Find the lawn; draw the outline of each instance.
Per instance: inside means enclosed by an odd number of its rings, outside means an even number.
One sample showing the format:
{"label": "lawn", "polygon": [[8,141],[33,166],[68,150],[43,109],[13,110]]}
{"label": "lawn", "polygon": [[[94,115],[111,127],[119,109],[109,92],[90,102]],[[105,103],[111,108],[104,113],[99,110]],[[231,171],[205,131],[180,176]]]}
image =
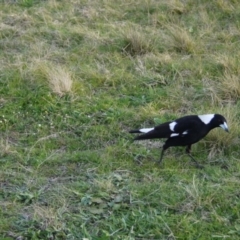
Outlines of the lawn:
{"label": "lawn", "polygon": [[[240,153],[239,149],[240,95],[240,5],[238,0],[197,1],[193,0],[142,0],[138,1],[102,0],[1,0],[0,5],[0,204],[0,235],[2,240],[75,239],[89,240],[122,239],[127,240],[142,239],[191,240],[202,239],[240,239]],[[193,146],[193,155],[205,168],[197,169],[181,147],[168,149],[161,165],[157,164],[163,140],[134,142],[129,130],[142,127],[148,127],[186,115],[220,113],[227,119],[230,134],[216,128],[205,138]]]}

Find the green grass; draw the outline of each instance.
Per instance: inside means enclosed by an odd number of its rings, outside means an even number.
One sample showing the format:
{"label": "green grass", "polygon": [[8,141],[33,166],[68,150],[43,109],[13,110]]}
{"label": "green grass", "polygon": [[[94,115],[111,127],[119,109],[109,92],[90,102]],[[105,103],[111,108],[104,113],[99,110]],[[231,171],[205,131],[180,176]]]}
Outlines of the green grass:
{"label": "green grass", "polygon": [[[0,2],[0,203],[0,233],[1,239],[149,239],[240,239],[240,174],[239,131],[240,103],[239,58],[240,6],[238,1],[189,1],[112,1],[67,1],[7,0]],[[159,157],[162,141],[144,141],[134,144],[128,130],[140,127],[148,127],[186,114],[220,113],[226,117],[230,130],[229,134],[215,128],[206,138],[193,146],[193,154],[204,167],[201,171],[193,166],[181,147],[167,150],[162,166],[154,163]]]}

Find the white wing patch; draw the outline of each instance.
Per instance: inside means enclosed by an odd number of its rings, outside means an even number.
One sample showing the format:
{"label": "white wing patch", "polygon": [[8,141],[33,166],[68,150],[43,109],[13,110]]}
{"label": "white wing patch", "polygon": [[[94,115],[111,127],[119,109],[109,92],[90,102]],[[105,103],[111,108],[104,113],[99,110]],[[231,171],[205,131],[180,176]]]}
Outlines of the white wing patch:
{"label": "white wing patch", "polygon": [[198,115],[199,119],[205,124],[211,123],[209,122],[214,118],[214,114],[207,114],[205,115]]}
{"label": "white wing patch", "polygon": [[174,132],[174,129],[177,123],[178,122],[173,122],[169,124],[169,127],[172,132]]}
{"label": "white wing patch", "polygon": [[[173,133],[169,136],[171,137],[175,137],[181,135],[178,133]],[[185,131],[181,134],[184,135],[188,134],[188,131]]]}
{"label": "white wing patch", "polygon": [[138,130],[142,133],[148,133],[148,132],[153,130],[155,128],[145,128]]}

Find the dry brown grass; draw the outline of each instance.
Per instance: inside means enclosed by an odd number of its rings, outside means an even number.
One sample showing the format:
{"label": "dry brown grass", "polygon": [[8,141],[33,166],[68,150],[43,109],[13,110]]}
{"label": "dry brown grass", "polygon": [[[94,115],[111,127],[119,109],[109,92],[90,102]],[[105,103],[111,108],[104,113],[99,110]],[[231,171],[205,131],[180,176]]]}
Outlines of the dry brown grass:
{"label": "dry brown grass", "polygon": [[[218,0],[216,1],[219,8],[225,12],[229,12],[229,13],[233,11],[234,9],[234,4],[233,6],[234,1],[231,2],[231,1]],[[236,4],[236,1],[235,2]]]}
{"label": "dry brown grass", "polygon": [[176,13],[180,15],[184,13],[187,10],[185,4],[182,2],[178,0],[170,0],[168,1],[164,1],[164,4],[167,6],[170,13],[174,14]]}
{"label": "dry brown grass", "polygon": [[231,72],[227,71],[225,71],[223,76],[221,80],[220,81],[219,88],[220,94],[222,99],[227,99],[229,102],[229,100],[236,101],[239,99],[240,95],[240,82],[239,75],[233,74]]}
{"label": "dry brown grass", "polygon": [[[13,153],[14,153],[14,149],[13,151],[10,141],[9,143],[9,139],[5,139],[1,138],[0,141],[0,149],[1,155],[5,155],[5,154],[7,155]],[[3,122],[1,121],[0,121],[1,124]]]}
{"label": "dry brown grass", "polygon": [[30,217],[36,221],[37,221],[42,224],[41,225],[40,227],[43,229],[47,229],[52,228],[58,230],[60,230],[64,228],[65,227],[63,222],[61,220],[61,216],[67,209],[67,205],[66,207],[65,203],[61,203],[63,204],[56,213],[56,208],[50,207],[42,206],[34,204],[34,206],[30,207],[33,209],[25,209],[28,211],[32,212]]}
{"label": "dry brown grass", "polygon": [[188,54],[198,53],[199,52],[201,48],[199,43],[191,36],[191,29],[186,29],[177,25],[169,24],[165,26],[166,30],[167,28],[168,36],[166,40],[169,46],[170,46],[178,52]]}
{"label": "dry brown grass", "polygon": [[220,65],[225,71],[228,71],[234,73],[240,74],[239,64],[239,60],[238,56],[234,55],[223,54],[221,53],[222,54],[218,54],[214,56],[213,57],[213,61],[217,61],[215,62]]}
{"label": "dry brown grass", "polygon": [[63,95],[72,93],[72,86],[73,82],[71,74],[65,67],[59,66],[54,67],[56,68],[50,69],[51,68],[46,69],[46,73],[49,83],[50,87],[54,93],[55,93],[60,96],[64,96]]}
{"label": "dry brown grass", "polygon": [[204,78],[202,79],[202,83],[204,90],[204,96],[209,99],[209,106],[213,107],[217,105],[221,105],[222,103],[222,99],[218,92],[216,88],[216,83],[210,79],[206,78]]}
{"label": "dry brown grass", "polygon": [[123,50],[123,52],[129,53],[130,55],[134,56],[138,55],[142,55],[146,53],[151,52],[154,48],[154,43],[152,38],[151,40],[151,36],[144,32],[143,33],[143,29],[138,29],[138,27],[130,26],[128,26],[122,30],[122,34],[124,42],[125,42],[125,46]]}
{"label": "dry brown grass", "polygon": [[42,75],[46,78],[50,88],[52,92],[53,92],[61,97],[67,94],[72,94],[73,92],[73,79],[72,74],[66,67],[58,65],[54,65],[49,63],[39,63],[39,64],[36,68],[36,72],[37,72]]}

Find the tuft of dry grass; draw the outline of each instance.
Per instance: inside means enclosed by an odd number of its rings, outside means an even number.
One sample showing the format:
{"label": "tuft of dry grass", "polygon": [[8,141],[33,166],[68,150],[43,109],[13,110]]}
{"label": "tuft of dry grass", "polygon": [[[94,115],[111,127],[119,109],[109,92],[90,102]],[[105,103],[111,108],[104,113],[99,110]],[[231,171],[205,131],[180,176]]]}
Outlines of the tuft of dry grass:
{"label": "tuft of dry grass", "polygon": [[57,229],[61,229],[64,228],[64,225],[60,218],[62,213],[67,210],[67,206],[62,206],[57,213],[55,208],[37,205],[35,205],[37,204],[33,205],[33,214],[32,218],[42,223],[43,230],[44,229],[46,229],[50,227]]}
{"label": "tuft of dry grass", "polygon": [[51,63],[46,64],[42,64],[40,63],[37,67],[38,71],[47,79],[50,89],[56,94],[61,97],[67,94],[72,94],[73,92],[73,80],[72,73],[64,66],[49,64]]}
{"label": "tuft of dry grass", "polygon": [[106,192],[110,192],[115,190],[115,187],[113,183],[113,179],[109,177],[109,178],[102,179],[98,179],[94,181],[94,185],[100,188],[102,190],[100,191]]}
{"label": "tuft of dry grass", "polygon": [[216,91],[218,94],[220,99],[226,100],[229,101],[236,101],[239,99],[240,95],[240,85],[239,76],[240,72],[239,67],[239,61],[238,56],[232,55],[232,56],[224,54],[220,54],[213,57],[213,59],[219,64],[223,71],[222,75],[221,75],[218,83],[217,84]]}
{"label": "tuft of dry grass", "polygon": [[204,96],[209,99],[209,101],[208,105],[212,105],[210,106],[212,107],[216,105],[221,105],[222,103],[222,99],[216,87],[216,83],[210,79],[206,78],[203,78],[202,81],[202,83],[204,91]]}
{"label": "tuft of dry grass", "polygon": [[232,72],[226,71],[225,71],[222,78],[221,78],[219,86],[219,91],[222,99],[226,99],[236,101],[239,99],[240,95],[240,82],[239,75],[233,74]]}
{"label": "tuft of dry grass", "polygon": [[122,33],[124,42],[125,42],[125,47],[123,48],[123,52],[125,52],[133,56],[139,55],[143,55],[144,54],[152,51],[154,47],[154,45],[153,41],[150,36],[146,34],[140,29],[136,29],[136,27],[132,26],[130,26],[125,29],[124,29]]}
{"label": "tuft of dry grass", "polygon": [[232,5],[231,1],[217,0],[216,2],[219,8],[223,11],[227,13],[231,13],[234,9],[235,8],[233,4]]}
{"label": "tuft of dry grass", "polygon": [[228,71],[233,73],[240,74],[239,64],[239,60],[238,56],[234,55],[229,55],[224,53],[223,55],[222,53],[220,54],[215,55],[211,58],[213,58],[213,61],[217,61],[215,62],[220,65],[225,71]]}
{"label": "tuft of dry grass", "polygon": [[[5,155],[6,153],[6,155],[12,153],[12,147],[9,141],[9,139],[5,139],[1,138],[0,141],[0,149],[1,155]],[[0,122],[2,122],[1,120]]]}
{"label": "tuft of dry grass", "polygon": [[186,7],[183,2],[182,2],[178,0],[170,0],[168,1],[164,1],[164,4],[167,6],[170,13],[175,14],[175,13],[180,15],[184,13],[185,11],[186,13]]}
{"label": "tuft of dry grass", "polygon": [[167,24],[165,27],[167,30],[168,35],[166,40],[170,46],[178,52],[186,54],[191,54],[200,52],[201,48],[200,44],[196,42],[196,39],[193,39],[192,35],[191,37],[191,29],[186,29],[182,27],[175,24]]}
{"label": "tuft of dry grass", "polygon": [[186,196],[187,201],[185,202],[188,202],[181,207],[182,211],[190,212],[199,207],[202,206],[202,191],[201,193],[202,185],[203,183],[197,179],[195,175],[193,175],[193,177],[192,182],[187,185],[182,186],[180,185],[186,193],[187,197]]}
{"label": "tuft of dry grass", "polygon": [[46,74],[49,82],[50,88],[51,88],[53,92],[60,96],[62,96],[66,94],[71,94],[72,92],[72,88],[73,82],[71,74],[65,67],[60,66],[56,66],[56,67],[52,69],[48,68],[46,70]]}

